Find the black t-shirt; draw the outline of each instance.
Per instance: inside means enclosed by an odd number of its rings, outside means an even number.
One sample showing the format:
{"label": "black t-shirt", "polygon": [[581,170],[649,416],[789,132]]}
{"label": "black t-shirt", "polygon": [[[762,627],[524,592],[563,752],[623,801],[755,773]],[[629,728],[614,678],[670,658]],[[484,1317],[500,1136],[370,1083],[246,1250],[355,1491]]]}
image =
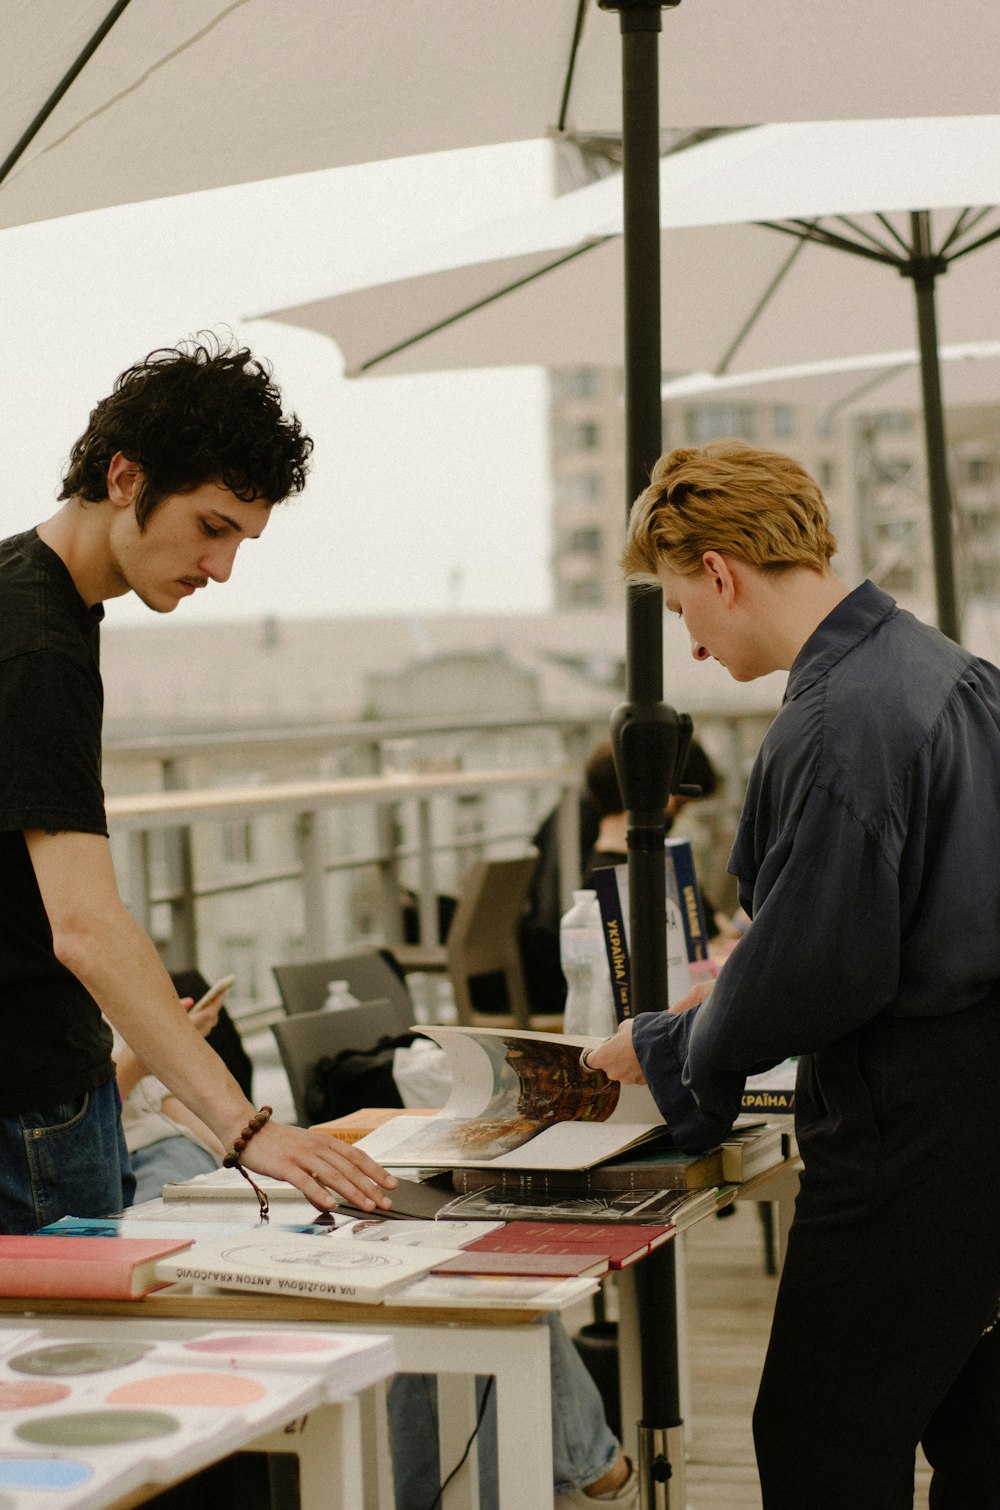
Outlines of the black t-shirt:
{"label": "black t-shirt", "polygon": [[107,834],[101,774],[102,687],[99,666],[99,625],[103,610],[86,607],[63,561],[31,531],[0,542],[0,1015],[3,1049],[0,1055],[0,1115],[12,1115],[75,1098],[112,1078],[111,1035],[93,998],[53,954],[51,932],[23,835],[26,829]]}

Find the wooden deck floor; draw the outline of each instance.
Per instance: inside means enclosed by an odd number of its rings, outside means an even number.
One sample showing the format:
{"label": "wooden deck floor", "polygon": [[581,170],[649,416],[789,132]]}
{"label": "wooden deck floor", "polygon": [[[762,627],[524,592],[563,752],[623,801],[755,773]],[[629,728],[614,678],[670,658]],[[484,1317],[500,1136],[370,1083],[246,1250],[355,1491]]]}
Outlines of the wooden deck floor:
{"label": "wooden deck floor", "polygon": [[[733,1217],[701,1221],[685,1235],[690,1398],[686,1427],[687,1457],[687,1499],[691,1510],[762,1510],[754,1462],[750,1420],[765,1351],[777,1280],[764,1274],[761,1232],[756,1206],[739,1204]],[[927,1510],[928,1471],[922,1461],[918,1467],[915,1510]]]}

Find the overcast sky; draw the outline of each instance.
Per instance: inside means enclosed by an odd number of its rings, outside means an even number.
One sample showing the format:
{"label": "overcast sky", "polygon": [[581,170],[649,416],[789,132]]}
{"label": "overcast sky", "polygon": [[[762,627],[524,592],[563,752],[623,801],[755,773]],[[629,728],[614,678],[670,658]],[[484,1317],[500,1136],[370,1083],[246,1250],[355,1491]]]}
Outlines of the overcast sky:
{"label": "overcast sky", "polygon": [[[85,427],[91,405],[109,391],[118,372],[151,349],[205,328],[229,328],[274,364],[276,380],[317,444],[307,492],[276,510],[263,541],[243,547],[230,583],[212,586],[176,610],[176,620],[424,611],[545,611],[550,605],[546,378],[539,368],[347,381],[334,343],[310,332],[242,316],[318,297],[397,250],[440,237],[463,225],[539,203],[551,191],[548,144],[529,143],[441,154],[220,190],[0,231],[0,451],[4,464],[0,536],[29,527],[52,513],[69,447]],[[151,621],[150,611],[133,598],[109,603],[108,624]]]}

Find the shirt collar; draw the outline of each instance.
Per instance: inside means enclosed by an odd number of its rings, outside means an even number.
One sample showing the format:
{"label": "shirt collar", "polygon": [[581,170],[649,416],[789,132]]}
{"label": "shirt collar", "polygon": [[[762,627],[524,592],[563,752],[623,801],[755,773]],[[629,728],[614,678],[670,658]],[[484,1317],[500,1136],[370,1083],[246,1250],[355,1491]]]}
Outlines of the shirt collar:
{"label": "shirt collar", "polygon": [[900,610],[894,600],[870,581],[865,581],[845,597],[822,621],[803,646],[792,664],[783,701],[794,699],[828,673],[834,665],[865,638],[880,624]]}

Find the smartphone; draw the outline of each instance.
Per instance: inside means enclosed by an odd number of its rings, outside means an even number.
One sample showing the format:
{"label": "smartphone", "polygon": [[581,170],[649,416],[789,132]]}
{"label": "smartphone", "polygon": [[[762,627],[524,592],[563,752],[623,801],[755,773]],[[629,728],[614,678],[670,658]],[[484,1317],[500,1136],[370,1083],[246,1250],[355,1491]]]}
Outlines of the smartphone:
{"label": "smartphone", "polygon": [[234,984],[237,976],[230,974],[215,981],[191,1009],[193,1011],[208,1006],[224,995]]}

